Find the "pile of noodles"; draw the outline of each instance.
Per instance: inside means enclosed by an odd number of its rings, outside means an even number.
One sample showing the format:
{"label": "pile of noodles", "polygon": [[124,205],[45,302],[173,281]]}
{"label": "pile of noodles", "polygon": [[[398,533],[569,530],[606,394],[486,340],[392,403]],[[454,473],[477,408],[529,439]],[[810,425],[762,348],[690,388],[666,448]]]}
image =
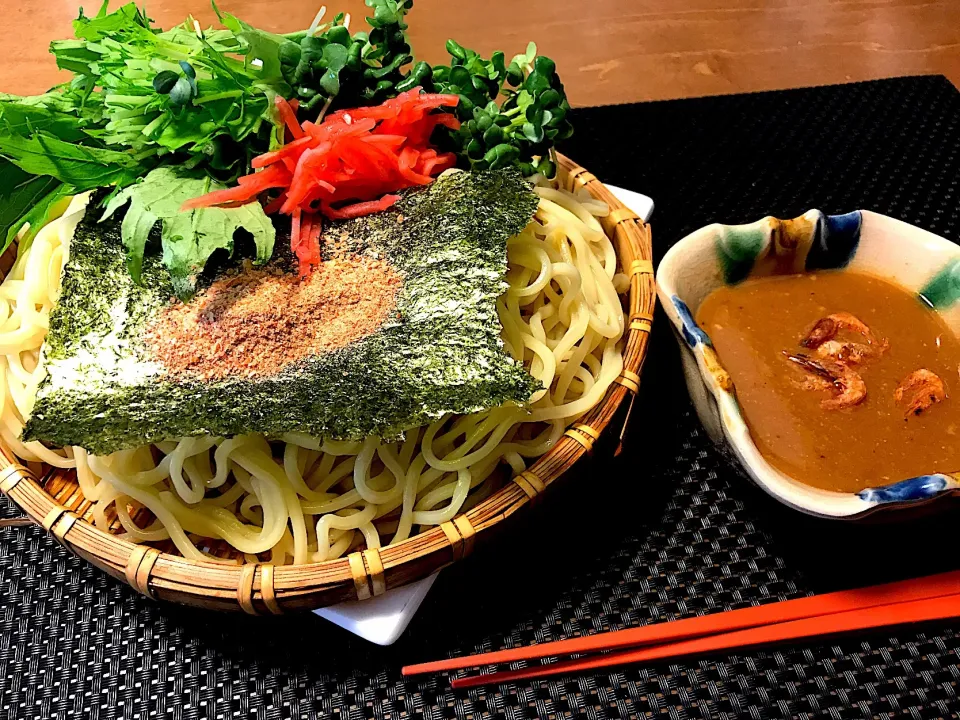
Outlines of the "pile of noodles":
{"label": "pile of noodles", "polygon": [[422,529],[445,522],[487,497],[511,473],[516,474],[554,445],[570,423],[597,404],[621,370],[624,315],[618,293],[627,289],[626,277],[616,273],[616,252],[596,219],[609,209],[584,194],[578,196],[547,186],[538,186],[540,204],[533,221],[507,244],[509,289],[497,300],[506,350],[544,384],[527,407],[505,406],[467,416],[451,416],[407,433],[403,442],[385,443],[375,436],[355,442],[325,440],[294,433],[271,439],[258,434],[230,438],[194,437],[94,457],[78,447],[55,450],[18,439],[42,373],[40,354],[74,230],[83,212],[84,198],[75,198],[63,216],[43,227],[0,285],[0,382],[3,388],[0,438],[22,461],[76,468],[80,489],[91,504],[94,524],[123,533],[130,541],[158,543],[191,559],[227,562],[266,560],[276,564],[316,562],[336,558],[360,546],[374,548],[404,540]]}

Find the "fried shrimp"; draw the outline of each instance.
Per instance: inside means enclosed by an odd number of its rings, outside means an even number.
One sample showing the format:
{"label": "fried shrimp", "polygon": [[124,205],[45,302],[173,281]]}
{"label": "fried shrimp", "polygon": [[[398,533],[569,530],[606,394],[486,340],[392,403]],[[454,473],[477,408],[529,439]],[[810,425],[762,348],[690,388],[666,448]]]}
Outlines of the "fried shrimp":
{"label": "fried shrimp", "polygon": [[837,362],[849,365],[860,365],[879,357],[885,347],[883,346],[877,347],[863,343],[845,342],[834,340],[828,340],[816,348],[816,354],[819,358],[833,360]]}
{"label": "fried shrimp", "polygon": [[908,417],[912,415],[918,415],[926,411],[935,404],[943,401],[947,397],[945,385],[938,375],[927,369],[921,368],[909,374],[895,390],[894,396],[897,403],[905,405],[905,415]]}
{"label": "fried shrimp", "polygon": [[786,354],[787,359],[822,381],[819,386],[825,389],[830,388],[840,392],[833,397],[824,399],[821,403],[821,407],[827,410],[838,410],[852,407],[864,401],[867,395],[866,385],[859,373],[842,363],[827,359],[814,359],[804,354]]}
{"label": "fried shrimp", "polygon": [[856,317],[848,312],[839,312],[821,318],[801,341],[801,346],[810,349],[816,349],[825,343],[834,339],[841,330],[845,330],[861,335],[869,345],[886,349],[887,342],[878,341],[868,326]]}

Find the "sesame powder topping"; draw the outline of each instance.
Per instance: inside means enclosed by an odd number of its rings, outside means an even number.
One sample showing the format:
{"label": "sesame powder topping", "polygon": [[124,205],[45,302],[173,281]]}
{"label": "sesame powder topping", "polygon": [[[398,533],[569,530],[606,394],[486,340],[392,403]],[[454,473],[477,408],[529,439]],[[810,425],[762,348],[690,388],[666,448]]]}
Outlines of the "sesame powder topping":
{"label": "sesame powder topping", "polygon": [[217,280],[204,292],[186,304],[177,302],[166,307],[146,330],[145,339],[149,353],[173,376],[188,376],[204,380],[217,380],[229,377],[252,377],[273,375],[291,363],[346,346],[378,330],[396,311],[396,295],[402,284],[401,275],[387,261],[356,255],[346,255],[323,262],[306,278],[273,270],[249,270]]}

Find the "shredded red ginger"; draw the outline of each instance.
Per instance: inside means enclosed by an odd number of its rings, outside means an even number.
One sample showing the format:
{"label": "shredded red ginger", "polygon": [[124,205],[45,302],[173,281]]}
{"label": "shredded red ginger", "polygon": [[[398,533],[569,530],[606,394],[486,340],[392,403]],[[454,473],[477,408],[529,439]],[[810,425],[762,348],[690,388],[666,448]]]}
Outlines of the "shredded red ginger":
{"label": "shredded red ginger", "polygon": [[435,176],[454,165],[456,160],[454,153],[439,153],[430,144],[430,136],[439,124],[456,130],[460,124],[451,114],[434,112],[438,108],[455,106],[460,98],[456,95],[426,94],[417,87],[379,105],[335,112],[318,124],[310,122],[298,123],[294,106],[281,97],[276,98],[277,109],[286,129],[287,141],[283,147],[254,158],[251,164],[256,172],[239,178],[237,187],[215,191],[186,202],[183,209],[217,206],[233,206],[252,201],[268,189],[282,189],[281,195],[264,209],[269,213],[279,211],[292,217],[291,247],[297,256],[303,274],[320,262],[321,215],[334,219],[354,218],[388,209],[398,200],[397,190],[432,182]]}

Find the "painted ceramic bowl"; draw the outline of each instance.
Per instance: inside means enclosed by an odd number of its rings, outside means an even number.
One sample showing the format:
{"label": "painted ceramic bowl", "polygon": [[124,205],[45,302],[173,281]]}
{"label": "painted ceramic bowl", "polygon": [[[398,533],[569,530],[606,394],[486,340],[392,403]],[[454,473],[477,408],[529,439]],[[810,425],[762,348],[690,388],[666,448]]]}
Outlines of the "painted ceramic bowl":
{"label": "painted ceramic bowl", "polygon": [[940,499],[960,491],[960,476],[935,473],[853,493],[832,492],[808,486],[776,470],[760,454],[741,415],[732,380],[719,361],[709,337],[694,321],[699,304],[716,288],[752,277],[829,269],[847,268],[886,278],[923,297],[933,312],[938,312],[955,332],[960,329],[960,248],[945,239],[895,219],[865,210],[830,216],[813,209],[792,221],[768,217],[747,225],[710,225],[693,233],[674,245],[660,264],[657,275],[658,293],[680,344],[686,382],[700,418],[713,440],[726,443],[756,483],[779,501],[810,514],[832,518],[857,518],[879,510],[901,509]]}

